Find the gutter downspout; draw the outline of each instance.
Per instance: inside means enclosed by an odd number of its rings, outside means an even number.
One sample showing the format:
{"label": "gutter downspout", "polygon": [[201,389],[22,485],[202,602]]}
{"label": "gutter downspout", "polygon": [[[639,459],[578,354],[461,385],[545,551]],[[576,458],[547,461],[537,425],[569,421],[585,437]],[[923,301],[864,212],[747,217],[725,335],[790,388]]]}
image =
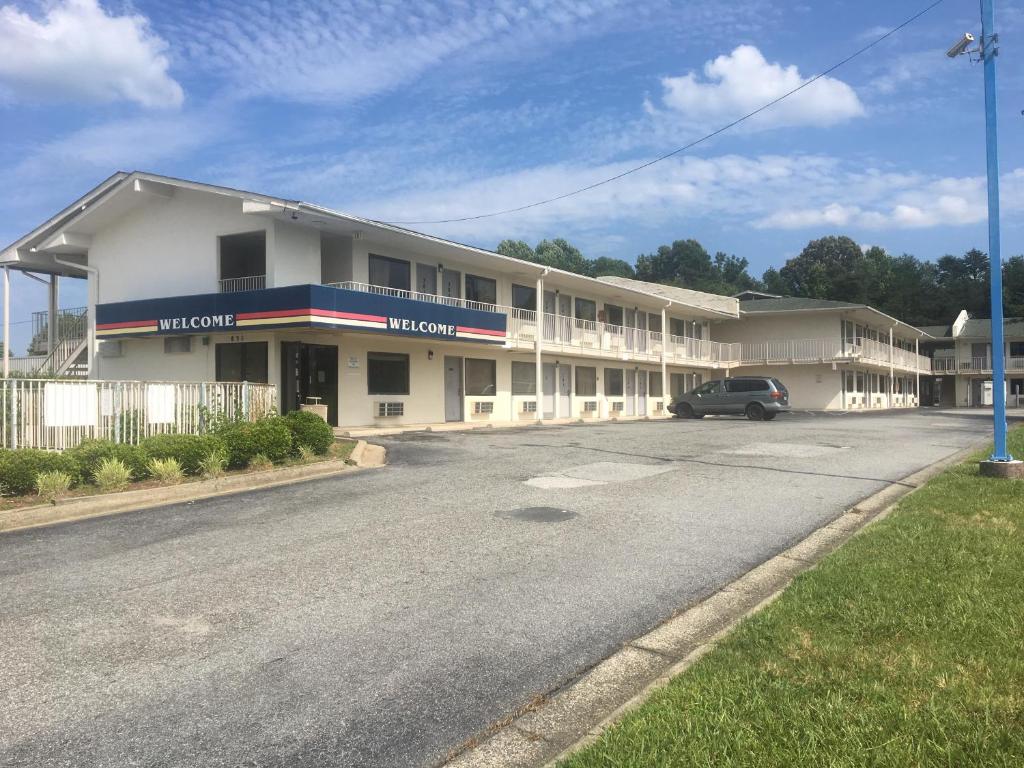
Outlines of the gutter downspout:
{"label": "gutter downspout", "polygon": [[80,269],[86,272],[94,278],[93,282],[95,289],[95,299],[92,303],[92,312],[87,312],[87,359],[88,377],[92,379],[94,372],[95,323],[95,310],[99,297],[100,277],[98,268],[85,264],[79,264],[65,261],[54,255],[55,263],[76,269]]}
{"label": "gutter downspout", "polygon": [[536,286],[536,318],[535,365],[535,418],[538,423],[543,420],[543,389],[542,352],[544,332],[544,316],[543,309],[544,287],[544,277],[551,272],[550,268],[545,267],[537,279]]}

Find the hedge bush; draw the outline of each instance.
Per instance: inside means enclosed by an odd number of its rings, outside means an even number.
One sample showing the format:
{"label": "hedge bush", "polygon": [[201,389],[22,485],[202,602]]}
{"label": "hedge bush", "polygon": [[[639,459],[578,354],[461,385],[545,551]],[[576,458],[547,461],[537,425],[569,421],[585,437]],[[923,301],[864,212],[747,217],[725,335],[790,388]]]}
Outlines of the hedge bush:
{"label": "hedge bush", "polygon": [[279,462],[287,458],[292,450],[292,433],[283,417],[272,416],[255,422],[238,421],[226,423],[218,428],[216,435],[223,443],[228,455],[228,466],[232,468],[246,468],[254,456],[261,454],[273,462]]}
{"label": "hedge bush", "polygon": [[202,471],[203,461],[215,451],[224,449],[224,443],[218,435],[162,434],[143,439],[139,446],[147,464],[151,459],[176,459],[186,475],[197,475]]}
{"label": "hedge bush", "polygon": [[287,425],[292,432],[293,452],[297,454],[301,447],[305,447],[320,455],[326,454],[334,440],[333,429],[317,414],[307,411],[294,410],[288,413],[284,418]]}
{"label": "hedge bush", "polygon": [[0,450],[0,484],[6,493],[18,495],[33,493],[36,491],[36,478],[42,472],[60,471],[77,478],[77,468],[72,459],[64,454],[36,449],[17,449],[15,450]]}
{"label": "hedge bush", "polygon": [[110,458],[119,459],[131,472],[134,479],[138,480],[148,477],[148,457],[136,446],[116,443],[105,439],[86,439],[76,446],[66,451],[64,455],[69,457],[75,464],[77,481],[81,483],[91,483],[102,460]]}

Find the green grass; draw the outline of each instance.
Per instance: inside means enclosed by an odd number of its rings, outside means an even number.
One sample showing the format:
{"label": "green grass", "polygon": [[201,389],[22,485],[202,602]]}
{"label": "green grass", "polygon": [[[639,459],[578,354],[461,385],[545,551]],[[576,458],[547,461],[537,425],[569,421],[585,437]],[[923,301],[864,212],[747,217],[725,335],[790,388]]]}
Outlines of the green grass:
{"label": "green grass", "polygon": [[[560,764],[564,768],[690,766],[1024,766],[1024,482],[981,478],[974,461],[952,468],[900,502],[898,509],[796,580],[777,601],[741,625],[735,633],[590,746]],[[1024,430],[1011,431],[1011,451],[1024,457]]]}

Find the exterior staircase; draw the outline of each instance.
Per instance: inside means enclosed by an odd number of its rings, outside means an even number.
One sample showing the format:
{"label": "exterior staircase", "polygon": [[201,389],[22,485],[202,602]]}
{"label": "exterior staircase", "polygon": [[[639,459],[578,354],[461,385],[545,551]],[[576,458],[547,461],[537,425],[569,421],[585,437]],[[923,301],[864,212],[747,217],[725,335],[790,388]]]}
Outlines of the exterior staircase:
{"label": "exterior staircase", "polygon": [[[83,308],[59,310],[57,324],[58,336],[55,344],[35,371],[36,375],[56,376],[66,378],[88,378],[88,323],[87,310]],[[36,313],[43,316],[47,313]]]}

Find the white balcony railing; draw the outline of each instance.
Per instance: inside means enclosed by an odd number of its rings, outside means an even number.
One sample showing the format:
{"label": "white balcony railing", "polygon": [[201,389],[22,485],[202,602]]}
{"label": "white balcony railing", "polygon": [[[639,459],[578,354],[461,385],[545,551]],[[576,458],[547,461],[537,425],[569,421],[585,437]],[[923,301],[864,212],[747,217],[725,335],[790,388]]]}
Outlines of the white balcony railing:
{"label": "white balcony railing", "polygon": [[512,307],[454,297],[445,296],[350,281],[345,281],[325,284],[331,287],[393,297],[482,311],[506,313],[513,309]]}
{"label": "white balcony railing", "polygon": [[662,333],[542,312],[539,332],[536,312],[531,310],[387,287],[351,281],[326,284],[332,287],[471,309],[503,313],[507,316],[507,340],[511,345],[532,347],[541,334],[545,351],[589,353],[595,356],[635,361],[659,362],[663,351],[670,362],[722,365],[739,364],[739,345],[682,337],[670,336],[666,346]]}
{"label": "white balcony railing", "polygon": [[264,289],[266,286],[266,274],[254,275],[240,277],[223,279],[219,280],[219,293],[230,293]]}

